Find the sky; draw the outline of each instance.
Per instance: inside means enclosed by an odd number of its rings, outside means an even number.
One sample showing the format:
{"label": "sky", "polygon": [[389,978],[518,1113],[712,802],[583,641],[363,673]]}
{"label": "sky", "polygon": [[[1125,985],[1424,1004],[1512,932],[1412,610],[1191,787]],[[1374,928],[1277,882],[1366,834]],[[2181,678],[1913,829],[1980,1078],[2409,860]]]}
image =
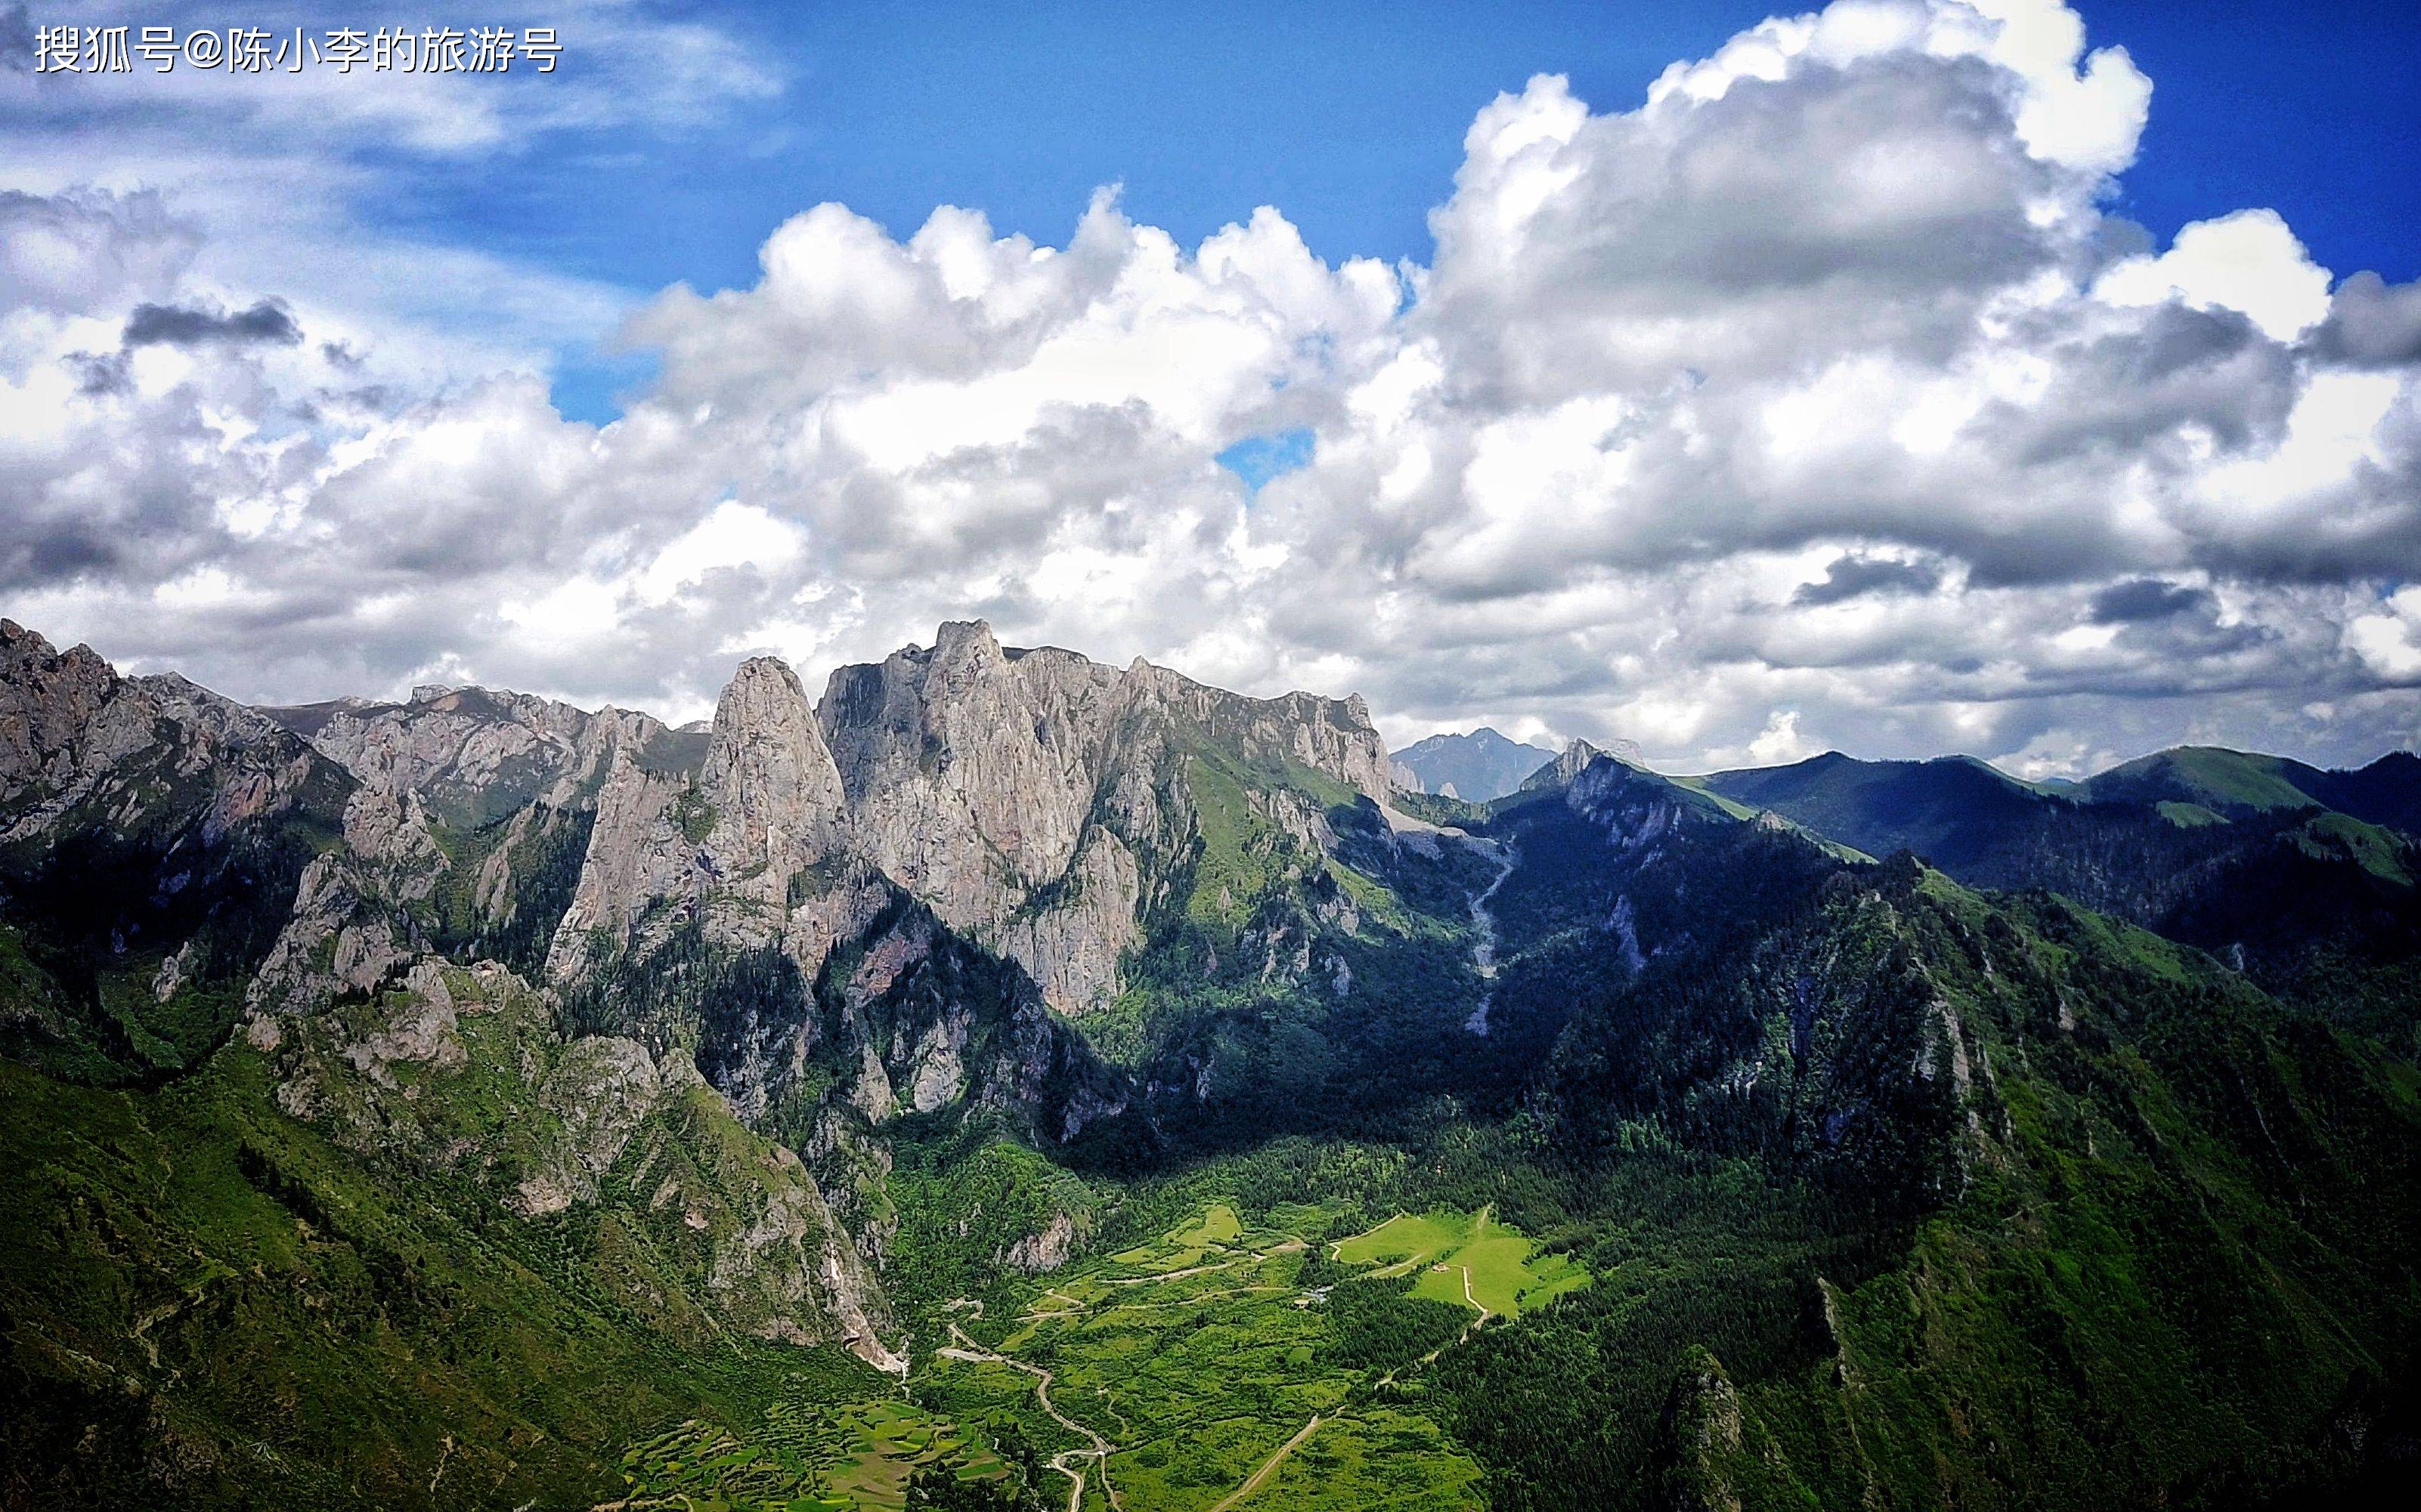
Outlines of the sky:
{"label": "sky", "polygon": [[1392,740],[1489,723],[1519,737],[1627,739],[1666,767],[1968,751],[2030,775],[2071,774],[2182,740],[2353,762],[2421,736],[2421,108],[2395,70],[2421,39],[2413,8],[1856,0],[1773,21],[1761,6],[652,6],[603,0],[389,8],[357,24],[555,26],[557,71],[470,75],[33,74],[38,24],[343,25],[328,8],[0,4],[0,612],[137,670],[179,669],[241,698],[289,701],[466,679],[695,715],[743,654],[781,653],[810,678],[982,615],[1007,639],[1157,661],[1242,691],[1362,692]]}

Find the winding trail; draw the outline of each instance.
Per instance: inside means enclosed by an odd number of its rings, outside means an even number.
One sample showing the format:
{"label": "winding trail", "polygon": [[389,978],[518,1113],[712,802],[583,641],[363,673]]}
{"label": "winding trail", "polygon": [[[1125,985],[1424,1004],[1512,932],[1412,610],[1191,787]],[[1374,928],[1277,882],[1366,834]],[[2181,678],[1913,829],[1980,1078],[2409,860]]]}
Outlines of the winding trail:
{"label": "winding trail", "polygon": [[[1087,1473],[1075,1461],[1091,1460],[1098,1466],[1101,1488],[1114,1512],[1124,1512],[1122,1499],[1108,1474],[1107,1459],[1118,1447],[1093,1428],[1066,1415],[1049,1396],[1055,1376],[1052,1370],[983,1348],[953,1319],[945,1325],[957,1344],[937,1348],[936,1355],[953,1360],[1003,1364],[1036,1379],[1038,1405],[1059,1426],[1087,1442],[1088,1447],[1059,1451],[1046,1463],[1071,1482],[1067,1512],[1081,1512]],[[1126,1303],[1087,1302],[1054,1287],[1041,1295],[1069,1305],[1065,1309],[1025,1313],[1022,1322],[1075,1317],[1091,1311],[1106,1312],[1194,1306],[1210,1297],[1289,1289],[1278,1286],[1247,1286],[1160,1302]],[[1308,1248],[1299,1238],[1218,1262],[1194,1265],[1143,1276],[1093,1279],[1107,1286],[1131,1286],[1212,1273]],[[1318,1414],[1277,1449],[1236,1489],[1207,1512],[1225,1512],[1259,1489],[1280,1466],[1326,1419]],[[945,1312],[965,1310],[980,1319],[984,1306],[979,1299],[960,1298],[945,1304]],[[1104,1403],[1114,1414],[1116,1405]]]}
{"label": "winding trail", "polygon": [[[1471,1272],[1467,1263],[1454,1267],[1460,1271],[1464,1300],[1477,1314],[1453,1342],[1457,1346],[1465,1342],[1497,1314],[1477,1301],[1472,1290]],[[1471,1242],[1476,1244],[1485,1235],[1486,1226],[1492,1210],[1492,1203],[1483,1207],[1476,1217]],[[1433,1363],[1449,1346],[1442,1345],[1422,1357],[1408,1368],[1416,1372]],[[1391,1369],[1375,1383],[1382,1386],[1396,1381],[1398,1372]],[[1408,1264],[1416,1266],[1419,1262],[1417,1257]],[[1389,1272],[1378,1271],[1372,1274],[1384,1274]]]}
{"label": "winding trail", "polygon": [[[1470,905],[1471,918],[1479,934],[1473,950],[1475,970],[1483,982],[1492,982],[1496,972],[1495,952],[1497,938],[1495,920],[1487,904],[1516,868],[1517,855],[1509,844],[1474,839],[1470,843],[1494,850],[1499,867],[1496,875],[1485,888],[1473,896]],[[1484,990],[1481,999],[1464,1022],[1465,1031],[1483,1037],[1490,1033],[1489,1016],[1492,1002],[1492,987]]]}
{"label": "winding trail", "polygon": [[1307,1424],[1278,1448],[1235,1490],[1209,1508],[1207,1512],[1226,1512],[1258,1489],[1279,1467],[1285,1458],[1307,1440],[1324,1420],[1320,1414],[1314,1414]]}
{"label": "winding trail", "polygon": [[1037,1379],[1037,1399],[1045,1413],[1068,1431],[1086,1440],[1092,1447],[1059,1451],[1048,1463],[1051,1469],[1071,1480],[1068,1512],[1080,1512],[1086,1481],[1085,1471],[1070,1467],[1065,1460],[1091,1458],[1098,1464],[1103,1491],[1115,1512],[1123,1512],[1123,1504],[1107,1473],[1107,1459],[1117,1447],[1095,1430],[1065,1415],[1051,1399],[1049,1390],[1055,1377],[1051,1370],[983,1348],[954,1321],[948,1324],[949,1333],[961,1342],[959,1348],[945,1347],[935,1352],[944,1357],[963,1361],[1002,1364]]}
{"label": "winding trail", "polygon": [[1361,1233],[1341,1239],[1329,1240],[1327,1244],[1330,1259],[1341,1262],[1341,1244],[1368,1237],[1405,1215],[1404,1210],[1399,1208],[1393,1210],[1388,1217]]}

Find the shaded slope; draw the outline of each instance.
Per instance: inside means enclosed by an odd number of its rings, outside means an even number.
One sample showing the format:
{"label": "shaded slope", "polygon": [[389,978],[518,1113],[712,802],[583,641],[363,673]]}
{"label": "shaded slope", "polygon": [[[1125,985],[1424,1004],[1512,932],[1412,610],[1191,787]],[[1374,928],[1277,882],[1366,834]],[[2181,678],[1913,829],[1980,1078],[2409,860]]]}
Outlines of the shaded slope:
{"label": "shaded slope", "polygon": [[1566,1232],[1598,1272],[1597,1285],[1440,1360],[1448,1421],[1490,1463],[1498,1507],[2125,1504],[2238,1494],[2356,1468],[2328,1447],[2348,1411],[2386,1411],[2421,1339],[2421,1284],[2413,1239],[2421,1215],[2421,1105],[2412,1067],[2271,999],[2195,954],[2050,898],[1991,901],[1908,863],[1838,870],[1777,895],[1762,921],[1650,963],[1630,985],[1585,1005],[1562,1035],[1544,1108],[1550,1142],[1584,1159],[1575,1187],[1592,1195]]}
{"label": "shaded slope", "polygon": [[836,1348],[773,1341],[835,1334],[794,1241],[813,1232],[814,1191],[702,1086],[667,1084],[601,1041],[559,1041],[523,991],[496,970],[455,974],[445,1008],[417,990],[353,1006],[342,1022],[308,1025],[270,1054],[237,1039],[193,1074],[151,1093],[83,1089],[0,1062],[0,1205],[16,1217],[0,1225],[0,1497],[12,1504],[322,1507],[585,1506],[621,1489],[618,1451],[629,1439],[701,1411],[747,1421],[778,1395],[870,1395],[881,1379]]}
{"label": "shaded slope", "polygon": [[[2274,990],[2324,1007],[2348,1021],[2404,1034],[2421,977],[2421,865],[2407,838],[2348,814],[2324,810],[2288,777],[2325,787],[2315,770],[2272,758],[2205,750],[2163,754],[2062,793],[2033,789],[1974,761],[1861,762],[1835,754],[1784,768],[1719,773],[1702,780],[1712,790],[1771,810],[1875,856],[1909,850],[1970,884],[2010,889],[2042,886],[2218,955]],[[2392,756],[2351,777],[2376,812],[2383,812],[2404,763]]]}

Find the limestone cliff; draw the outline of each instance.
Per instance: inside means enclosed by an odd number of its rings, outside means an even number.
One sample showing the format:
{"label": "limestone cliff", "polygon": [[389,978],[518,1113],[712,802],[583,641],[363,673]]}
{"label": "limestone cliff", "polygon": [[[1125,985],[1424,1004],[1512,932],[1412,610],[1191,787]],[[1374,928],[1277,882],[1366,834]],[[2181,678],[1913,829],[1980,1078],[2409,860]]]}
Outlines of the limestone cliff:
{"label": "limestone cliff", "polygon": [[189,1064],[214,1045],[232,1022],[244,986],[289,918],[306,867],[335,844],[354,787],[349,776],[272,721],[176,676],[123,678],[86,647],[58,653],[38,634],[0,620],[0,958],[19,962],[26,984],[0,1004],[0,1052],[102,1082],[145,1077]]}
{"label": "limestone cliff", "polygon": [[1195,805],[1189,790],[1188,753],[1208,744],[1242,765],[1302,769],[1378,802],[1388,793],[1388,757],[1362,703],[1297,693],[1264,701],[1211,689],[1139,659],[1121,671],[1056,648],[1004,649],[982,622],[944,625],[931,649],[906,647],[878,665],[843,667],[833,674],[819,709],[849,795],[851,834],[857,849],[953,926],[967,929],[1025,966],[1054,1008],[1077,1016],[1103,1005],[1121,987],[1120,959],[1139,937],[1139,915],[1181,859]]}
{"label": "limestone cliff", "polygon": [[901,1369],[900,1336],[882,1290],[792,1150],[739,1128],[730,1106],[682,1055],[657,1057],[630,1037],[560,1035],[540,994],[496,962],[458,966],[423,956],[386,989],[312,1018],[259,1021],[254,1043],[272,1052],[280,1076],[279,1103],[364,1155],[404,1158],[469,1181],[516,1222],[545,1226],[576,1208],[593,1208],[615,1242],[599,1250],[596,1284],[674,1334],[709,1347],[723,1327],[789,1343],[838,1342],[882,1369]]}

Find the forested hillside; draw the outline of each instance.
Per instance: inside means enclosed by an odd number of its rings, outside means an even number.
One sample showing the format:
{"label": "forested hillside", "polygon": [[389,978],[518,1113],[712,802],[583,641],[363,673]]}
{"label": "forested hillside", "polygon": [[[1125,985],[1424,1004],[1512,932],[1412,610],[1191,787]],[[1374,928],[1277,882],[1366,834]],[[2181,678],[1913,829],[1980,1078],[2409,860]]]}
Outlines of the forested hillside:
{"label": "forested hillside", "polygon": [[1121,671],[958,626],[878,665],[836,671],[820,701],[779,662],[745,662],[704,730],[473,689],[259,712],[9,630],[0,707],[0,1505],[1081,1508],[2228,1505],[2373,1494],[2413,1470],[2421,1316],[2421,1111],[2413,878],[2395,759],[2348,774],[2197,751],[2059,791],[1968,763],[1816,763],[1679,781],[1579,743],[1489,803],[1398,788],[1359,701],[1240,698],[1140,663]]}

